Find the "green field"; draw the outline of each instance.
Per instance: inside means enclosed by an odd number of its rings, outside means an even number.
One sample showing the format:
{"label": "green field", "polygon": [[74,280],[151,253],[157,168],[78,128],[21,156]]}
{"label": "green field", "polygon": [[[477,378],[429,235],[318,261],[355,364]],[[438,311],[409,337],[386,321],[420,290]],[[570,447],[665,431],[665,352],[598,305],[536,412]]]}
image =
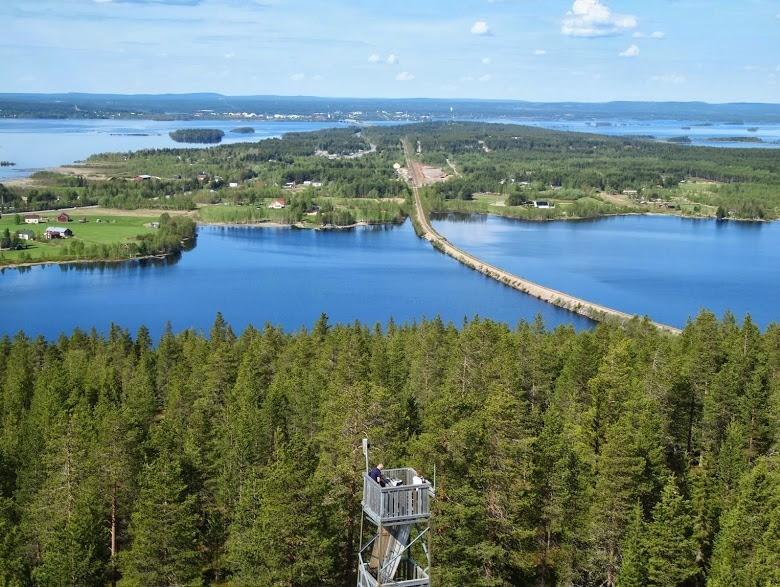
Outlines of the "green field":
{"label": "green field", "polygon": [[314,215],[307,215],[302,212],[308,206],[308,201],[295,205],[299,196],[293,195],[287,197],[288,205],[285,209],[268,209],[271,199],[265,199],[257,204],[233,205],[212,205],[200,207],[198,211],[198,217],[202,222],[213,223],[244,224],[268,222],[287,224],[295,224],[312,227],[318,227],[333,221],[332,215],[328,215],[326,211],[331,210],[339,212],[342,223],[351,224],[355,222],[382,223],[398,222],[404,218],[402,206],[398,201],[387,199],[328,197],[316,197],[311,201],[322,207],[322,213]]}
{"label": "green field", "polygon": [[[15,215],[4,215],[0,220],[0,232],[8,228],[12,234],[22,230],[30,230],[36,234],[36,240],[27,242],[27,248],[21,250],[0,252],[0,266],[4,265],[27,262],[56,261],[66,260],[70,257],[65,250],[68,245],[75,241],[81,241],[86,245],[114,245],[136,240],[137,236],[154,231],[146,225],[157,219],[153,217],[125,215],[119,216],[89,212],[71,214],[72,221],[66,225],[75,234],[72,238],[47,241],[42,235],[48,226],[63,226],[63,223],[57,222],[55,214],[48,214],[48,220],[36,225],[16,224]],[[82,218],[87,219],[85,223],[78,222]]]}

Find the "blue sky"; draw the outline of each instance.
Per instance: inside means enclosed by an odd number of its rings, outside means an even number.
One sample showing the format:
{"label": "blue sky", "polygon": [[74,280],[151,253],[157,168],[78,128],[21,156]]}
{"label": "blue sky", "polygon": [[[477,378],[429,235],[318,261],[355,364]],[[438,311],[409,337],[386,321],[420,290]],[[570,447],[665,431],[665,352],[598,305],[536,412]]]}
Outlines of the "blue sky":
{"label": "blue sky", "polygon": [[236,95],[267,94],[338,96],[484,98],[549,101],[680,100],[780,102],[780,0],[197,0],[0,0],[0,18],[5,24],[0,44],[1,92],[109,92],[114,93],[215,92]]}

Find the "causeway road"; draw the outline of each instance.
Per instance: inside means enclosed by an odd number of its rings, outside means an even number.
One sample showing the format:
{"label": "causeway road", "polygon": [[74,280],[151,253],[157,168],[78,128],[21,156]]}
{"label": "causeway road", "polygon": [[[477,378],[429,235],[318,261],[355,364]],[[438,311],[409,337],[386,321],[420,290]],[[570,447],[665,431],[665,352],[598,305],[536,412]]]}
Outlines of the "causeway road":
{"label": "causeway road", "polygon": [[[451,243],[431,225],[423,205],[419,189],[429,183],[423,171],[423,167],[415,158],[407,141],[402,141],[414,201],[413,212],[420,236],[431,243],[437,249],[467,266],[512,288],[556,306],[597,321],[614,320],[624,323],[637,317],[634,315],[576,297],[572,295],[541,285],[511,273],[484,261]],[[665,332],[677,335],[682,332],[679,328],[651,321],[652,325]]]}

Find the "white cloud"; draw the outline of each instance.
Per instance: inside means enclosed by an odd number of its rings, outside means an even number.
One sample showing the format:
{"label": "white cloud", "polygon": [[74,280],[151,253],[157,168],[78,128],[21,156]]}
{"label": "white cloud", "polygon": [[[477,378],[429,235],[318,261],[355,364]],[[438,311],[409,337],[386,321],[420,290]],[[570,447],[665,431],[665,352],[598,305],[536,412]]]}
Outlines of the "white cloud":
{"label": "white cloud", "polygon": [[411,81],[415,79],[414,75],[406,71],[404,71],[397,74],[395,79],[398,81],[406,82],[407,81]]}
{"label": "white cloud", "polygon": [[492,59],[489,57],[484,57],[481,59],[481,63],[484,65],[489,65],[492,63]]}
{"label": "white cloud", "polygon": [[377,53],[372,53],[368,58],[368,62],[371,63],[377,63],[381,60],[381,56]]}
{"label": "white cloud", "polygon": [[615,35],[637,27],[638,22],[635,16],[614,13],[604,4],[599,0],[574,0],[571,10],[566,13],[562,23],[561,32],[565,35],[579,37],[599,37]]}
{"label": "white cloud", "polygon": [[547,51],[544,49],[536,49],[533,51],[533,55],[539,56],[543,56],[547,54]]}
{"label": "white cloud", "polygon": [[632,36],[635,38],[645,38],[654,39],[658,40],[663,39],[667,36],[663,31],[655,31],[649,34],[644,33],[639,31],[636,32],[634,32]]}
{"label": "white cloud", "polygon": [[290,75],[290,80],[295,81],[301,81],[305,79],[305,74],[303,73],[297,73]]}
{"label": "white cloud", "polygon": [[486,82],[491,80],[492,79],[492,75],[490,74],[484,74],[478,78],[478,81],[482,82]]}
{"label": "white cloud", "polygon": [[636,57],[640,55],[640,50],[638,46],[634,44],[632,44],[625,50],[618,54],[622,57]]}
{"label": "white cloud", "polygon": [[472,34],[485,36],[491,34],[491,32],[487,22],[482,20],[475,21],[470,30]]}
{"label": "white cloud", "polygon": [[655,75],[651,77],[651,81],[674,85],[679,85],[685,83],[687,80],[685,76],[681,74],[675,73],[668,73],[670,74]]}
{"label": "white cloud", "polygon": [[317,81],[321,81],[325,78],[320,74],[317,74],[312,77],[312,80]]}
{"label": "white cloud", "polygon": [[394,65],[392,64],[397,64],[399,60],[396,54],[392,53],[390,54],[389,54],[386,60],[386,63],[389,64]]}

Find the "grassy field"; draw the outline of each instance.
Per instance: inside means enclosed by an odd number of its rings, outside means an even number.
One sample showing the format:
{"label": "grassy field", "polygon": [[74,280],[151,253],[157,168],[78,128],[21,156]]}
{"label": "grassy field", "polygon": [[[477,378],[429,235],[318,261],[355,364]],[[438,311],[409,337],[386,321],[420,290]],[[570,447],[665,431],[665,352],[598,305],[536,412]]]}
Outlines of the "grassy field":
{"label": "grassy field", "polygon": [[[262,203],[241,205],[213,205],[201,206],[198,210],[197,216],[200,221],[208,223],[246,224],[253,223],[271,222],[285,224],[300,224],[313,227],[322,226],[323,218],[319,215],[304,215],[300,217],[294,216],[292,209],[288,207],[280,210],[267,208],[272,199],[266,199]],[[317,197],[314,201],[321,206],[331,205],[334,209],[349,213],[355,222],[384,223],[397,221],[403,214],[402,208],[403,200],[390,198],[384,199],[357,198]]]}
{"label": "grassy field", "polygon": [[[8,228],[12,234],[17,231],[28,230],[35,232],[36,240],[27,242],[27,248],[23,250],[0,252],[0,266],[24,262],[56,261],[65,259],[64,249],[66,245],[75,240],[80,240],[86,245],[105,245],[133,241],[136,237],[154,231],[147,225],[160,216],[134,215],[130,212],[122,211],[122,215],[116,215],[116,211],[91,211],[82,213],[76,212],[70,214],[73,220],[66,225],[75,235],[71,238],[46,241],[42,235],[48,226],[62,226],[64,224],[56,221],[57,213],[41,214],[48,219],[37,225],[16,224],[14,215],[4,215],[0,220],[0,232]],[[82,218],[88,221],[84,223],[78,222]]]}

